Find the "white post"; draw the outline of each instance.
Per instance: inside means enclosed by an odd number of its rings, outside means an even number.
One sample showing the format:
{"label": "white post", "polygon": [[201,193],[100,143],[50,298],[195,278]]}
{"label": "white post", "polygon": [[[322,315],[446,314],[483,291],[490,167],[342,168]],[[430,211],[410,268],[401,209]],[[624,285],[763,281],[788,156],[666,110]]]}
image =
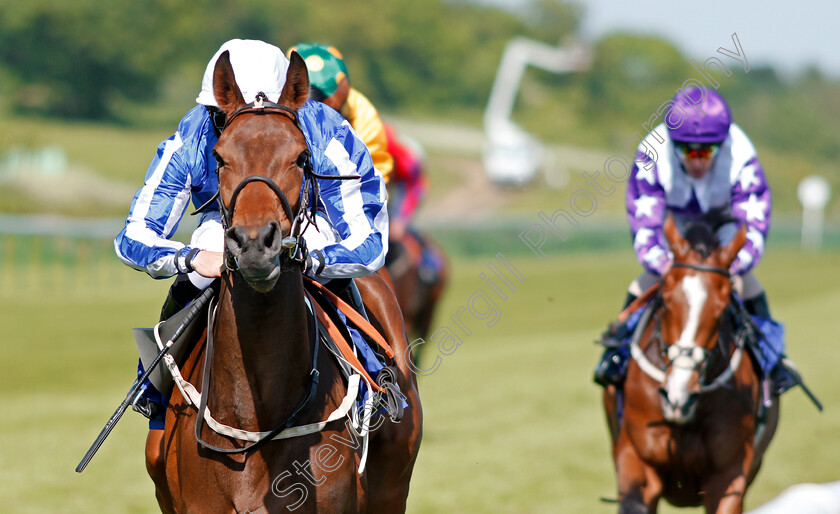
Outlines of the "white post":
{"label": "white post", "polygon": [[830,186],[824,177],[816,175],[812,175],[802,180],[799,184],[797,191],[798,198],[803,207],[801,242],[803,248],[814,250],[821,248],[823,229],[824,211],[830,197]]}

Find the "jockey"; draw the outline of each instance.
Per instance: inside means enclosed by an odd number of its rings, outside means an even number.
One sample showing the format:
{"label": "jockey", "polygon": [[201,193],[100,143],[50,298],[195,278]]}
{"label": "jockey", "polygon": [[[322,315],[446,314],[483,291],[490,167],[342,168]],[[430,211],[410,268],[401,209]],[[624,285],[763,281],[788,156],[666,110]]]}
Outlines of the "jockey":
{"label": "jockey", "polygon": [[[626,196],[627,214],[637,258],[645,269],[629,286],[625,308],[669,271],[673,260],[662,230],[666,214],[670,213],[681,230],[693,219],[713,211],[721,211],[747,227],[747,241],[730,267],[733,286],[750,315],[770,320],[770,313],[764,289],[751,272],[763,255],[771,218],[771,195],[763,170],[751,141],[739,126],[731,122],[731,111],[724,99],[714,90],[692,87],[678,93],[672,100],[664,118],[667,123],[660,124],[641,142],[631,169]],[[624,349],[607,349],[595,370],[595,381],[602,385],[623,383],[628,356]],[[783,366],[777,365],[771,374],[779,393],[793,385],[790,377]],[[720,241],[730,241],[738,227],[732,222],[717,230]]]}
{"label": "jockey", "polygon": [[423,170],[422,149],[398,138],[394,130],[390,125],[386,124],[385,129],[387,140],[387,151],[393,158],[393,171],[388,185],[389,193],[388,203],[391,226],[390,234],[393,240],[399,240],[411,224],[413,218],[427,188],[427,182]]}
{"label": "jockey", "polygon": [[423,148],[412,140],[398,137],[392,127],[386,123],[385,127],[388,143],[388,151],[394,159],[394,168],[388,187],[388,204],[390,224],[390,243],[385,265],[392,277],[397,277],[406,271],[402,261],[408,262],[417,268],[421,280],[427,284],[437,283],[444,265],[442,256],[412,227],[412,221],[427,188],[427,179],[424,172]]}
{"label": "jockey", "polygon": [[[160,317],[166,319],[190,302],[222,272],[224,235],[218,204],[214,203],[200,214],[189,245],[171,240],[190,201],[199,206],[208,201],[218,190],[215,159],[211,154],[226,121],[216,102],[212,85],[216,59],[228,50],[236,79],[246,101],[253,101],[258,92],[264,92],[271,101],[277,101],[282,91],[289,62],[279,48],[261,41],[233,39],[223,44],[207,65],[196,106],[183,117],[175,134],[160,144],[146,174],[145,183],[135,194],[125,226],[115,239],[116,254],[125,264],[160,280],[176,275]],[[317,219],[320,231],[306,230],[303,234],[309,253],[304,272],[323,281],[356,277],[373,273],[383,265],[387,248],[388,223],[385,186],[380,173],[374,168],[367,148],[343,118],[320,102],[309,100],[297,111],[316,174],[337,175],[349,167],[362,178],[347,188],[344,181],[319,179],[321,195]],[[150,429],[162,429],[165,399],[149,384],[134,408],[151,418]]]}
{"label": "jockey", "polygon": [[289,49],[288,53],[295,51],[303,57],[306,63],[310,81],[310,98],[324,103],[339,112],[351,125],[358,136],[367,145],[375,168],[379,170],[387,185],[393,168],[393,160],[388,151],[388,144],[383,123],[378,113],[369,100],[358,91],[350,86],[349,77],[346,65],[340,52],[334,47],[316,43],[299,43]]}

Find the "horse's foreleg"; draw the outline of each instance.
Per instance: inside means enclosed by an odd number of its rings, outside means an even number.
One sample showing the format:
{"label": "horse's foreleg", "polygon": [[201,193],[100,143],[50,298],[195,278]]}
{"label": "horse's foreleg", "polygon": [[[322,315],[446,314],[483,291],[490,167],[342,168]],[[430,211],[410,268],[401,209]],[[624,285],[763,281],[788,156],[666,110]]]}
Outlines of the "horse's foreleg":
{"label": "horse's foreleg", "polygon": [[777,396],[766,413],[766,423],[763,429],[763,432],[756,444],[752,466],[748,474],[747,486],[750,485],[757,474],[761,465],[763,456],[769,445],[776,431],[779,417],[779,402]]}
{"label": "horse's foreleg", "polygon": [[173,503],[167,480],[166,473],[164,443],[164,430],[150,430],[147,438],[145,451],[147,471],[155,485],[157,501],[162,512],[167,514],[174,512]]}
{"label": "horse's foreleg", "polygon": [[614,450],[614,455],[616,467],[619,497],[619,514],[656,513],[657,505],[662,493],[662,483],[655,470],[643,462],[633,447],[625,431],[621,433]]}
{"label": "horse's foreleg", "polygon": [[704,488],[706,492],[704,504],[707,513],[724,514],[734,514],[743,512],[743,502],[748,483],[747,477],[752,467],[753,460],[753,450],[751,445],[746,445],[744,452],[734,465],[710,479]]}
{"label": "horse's foreleg", "polygon": [[409,350],[401,313],[396,299],[390,286],[377,274],[355,279],[372,322],[391,345],[396,357],[394,364],[398,372],[398,383],[407,400],[408,406],[400,423],[394,423],[387,420],[372,435],[368,465],[368,488],[367,503],[369,513],[396,513],[405,511],[411,476],[422,436],[422,413],[415,377],[404,357]]}
{"label": "horse's foreleg", "polygon": [[620,427],[618,416],[617,392],[616,387],[612,385],[609,385],[604,388],[603,399],[605,412],[608,428],[610,432],[611,444],[610,449],[614,451],[618,439]]}

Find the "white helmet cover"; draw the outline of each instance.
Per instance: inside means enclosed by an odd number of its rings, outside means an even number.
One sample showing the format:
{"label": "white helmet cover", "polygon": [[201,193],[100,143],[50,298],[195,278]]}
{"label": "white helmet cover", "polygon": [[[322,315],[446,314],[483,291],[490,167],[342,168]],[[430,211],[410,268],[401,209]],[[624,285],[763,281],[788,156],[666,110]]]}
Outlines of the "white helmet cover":
{"label": "white helmet cover", "polygon": [[253,102],[258,92],[264,92],[270,101],[277,102],[282,92],[286,77],[289,61],[278,47],[258,40],[251,40],[233,39],[223,44],[215,54],[208,64],[203,77],[201,91],[196,99],[197,103],[207,106],[218,107],[213,90],[213,78],[216,62],[220,55],[226,50],[230,52],[230,59],[236,81],[244,98],[246,103]]}

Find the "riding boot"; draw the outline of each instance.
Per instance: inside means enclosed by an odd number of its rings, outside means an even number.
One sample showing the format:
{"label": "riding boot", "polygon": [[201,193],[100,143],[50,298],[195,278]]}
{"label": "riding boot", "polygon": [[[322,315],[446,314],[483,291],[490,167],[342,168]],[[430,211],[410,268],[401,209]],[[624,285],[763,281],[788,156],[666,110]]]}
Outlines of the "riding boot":
{"label": "riding boot", "polygon": [[[165,321],[181,310],[191,301],[196,298],[201,291],[193,285],[186,274],[179,274],[172,283],[161,310],[160,321]],[[131,404],[132,409],[155,422],[162,419],[162,414],[165,410],[162,395],[148,382],[137,394]]]}
{"label": "riding boot", "polygon": [[[611,385],[620,386],[623,382],[625,377],[628,361],[628,356],[627,352],[620,343],[626,336],[627,329],[625,324],[618,324],[610,327],[603,337],[616,345],[607,346],[594,370],[594,382],[603,386]],[[637,297],[631,293],[628,293],[622,310],[626,309]]]}
{"label": "riding boot", "polygon": [[[150,420],[150,428],[155,429],[162,429],[163,427],[166,401],[163,396],[148,380],[144,386],[139,389],[131,403],[132,410],[139,413]],[[142,366],[138,370],[138,375],[142,370]]]}
{"label": "riding boot", "polygon": [[349,303],[360,314],[368,321],[369,321],[359,290],[354,280],[350,279],[348,286],[343,290],[343,299]]}
{"label": "riding boot", "polygon": [[768,319],[772,319],[769,309],[768,299],[765,292],[759,293],[759,295],[749,299],[745,299],[743,302],[746,309],[751,315]]}
{"label": "riding boot", "polygon": [[783,357],[770,372],[771,389],[776,396],[780,395],[790,389],[801,383],[802,379],[792,362]]}
{"label": "riding boot", "polygon": [[161,310],[160,321],[165,321],[182,309],[193,300],[201,293],[200,289],[193,285],[186,274],[179,274],[173,282],[170,288]]}

